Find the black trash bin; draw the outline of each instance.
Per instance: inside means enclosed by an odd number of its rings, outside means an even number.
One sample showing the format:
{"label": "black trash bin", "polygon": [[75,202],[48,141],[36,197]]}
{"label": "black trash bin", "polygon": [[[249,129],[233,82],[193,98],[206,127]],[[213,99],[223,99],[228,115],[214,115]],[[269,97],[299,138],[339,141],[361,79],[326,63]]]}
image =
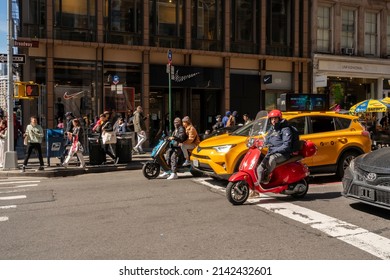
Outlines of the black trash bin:
{"label": "black trash bin", "polygon": [[128,135],[125,133],[118,136],[117,137],[116,150],[116,154],[119,158],[118,164],[119,163],[128,163],[132,161],[132,139],[130,134]]}
{"label": "black trash bin", "polygon": [[90,134],[92,135],[88,135],[88,139],[89,157],[89,164],[92,165],[101,165],[105,160],[106,155],[102,147],[101,146],[99,139],[99,134]]}

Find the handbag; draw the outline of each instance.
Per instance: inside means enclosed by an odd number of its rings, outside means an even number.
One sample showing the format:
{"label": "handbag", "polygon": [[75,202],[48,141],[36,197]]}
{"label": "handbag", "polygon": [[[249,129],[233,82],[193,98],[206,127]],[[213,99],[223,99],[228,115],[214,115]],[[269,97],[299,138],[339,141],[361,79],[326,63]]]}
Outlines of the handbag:
{"label": "handbag", "polygon": [[23,139],[23,143],[25,147],[26,146],[28,145],[28,137],[29,139],[28,134],[26,134]]}
{"label": "handbag", "polygon": [[102,140],[103,144],[116,144],[117,141],[116,134],[114,131],[106,131],[102,133]]}

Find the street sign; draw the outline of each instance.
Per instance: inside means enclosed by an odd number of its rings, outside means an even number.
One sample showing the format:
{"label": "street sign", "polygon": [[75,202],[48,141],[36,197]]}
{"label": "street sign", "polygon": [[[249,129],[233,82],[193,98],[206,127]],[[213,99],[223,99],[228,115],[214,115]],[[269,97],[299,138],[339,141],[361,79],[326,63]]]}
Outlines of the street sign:
{"label": "street sign", "polygon": [[39,47],[39,41],[28,41],[14,40],[14,47],[25,47],[30,48],[28,47],[37,48]]}
{"label": "street sign", "polygon": [[119,76],[118,75],[114,75],[113,80],[113,84],[116,85],[119,83]]}
{"label": "street sign", "polygon": [[172,62],[172,51],[170,50],[169,49],[167,54],[168,58],[168,63],[171,64]]}
{"label": "street sign", "polygon": [[[22,54],[13,54],[13,63],[18,64],[25,64],[26,59],[26,55]],[[7,59],[8,55],[6,54],[0,54],[0,63],[7,63],[8,61]]]}

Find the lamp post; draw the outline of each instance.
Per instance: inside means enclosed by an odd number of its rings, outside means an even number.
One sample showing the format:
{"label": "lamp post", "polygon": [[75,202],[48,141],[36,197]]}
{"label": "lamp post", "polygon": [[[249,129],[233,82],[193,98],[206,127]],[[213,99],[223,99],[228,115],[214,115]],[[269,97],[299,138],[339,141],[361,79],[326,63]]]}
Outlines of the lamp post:
{"label": "lamp post", "polygon": [[8,0],[8,35],[7,39],[8,43],[8,59],[7,63],[8,79],[8,87],[7,110],[8,117],[7,130],[7,150],[5,154],[4,170],[15,169],[18,167],[17,162],[17,154],[14,150],[14,130],[13,107],[13,44],[12,33],[13,29],[12,18],[12,0]]}

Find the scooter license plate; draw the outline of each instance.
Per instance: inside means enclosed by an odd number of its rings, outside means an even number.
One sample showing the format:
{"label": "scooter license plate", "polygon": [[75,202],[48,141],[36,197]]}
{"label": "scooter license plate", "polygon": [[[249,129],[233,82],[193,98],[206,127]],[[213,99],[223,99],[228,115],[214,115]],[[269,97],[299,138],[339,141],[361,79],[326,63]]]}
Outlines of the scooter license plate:
{"label": "scooter license plate", "polygon": [[194,161],[193,159],[193,166],[195,167],[199,167],[199,161],[195,159]]}

